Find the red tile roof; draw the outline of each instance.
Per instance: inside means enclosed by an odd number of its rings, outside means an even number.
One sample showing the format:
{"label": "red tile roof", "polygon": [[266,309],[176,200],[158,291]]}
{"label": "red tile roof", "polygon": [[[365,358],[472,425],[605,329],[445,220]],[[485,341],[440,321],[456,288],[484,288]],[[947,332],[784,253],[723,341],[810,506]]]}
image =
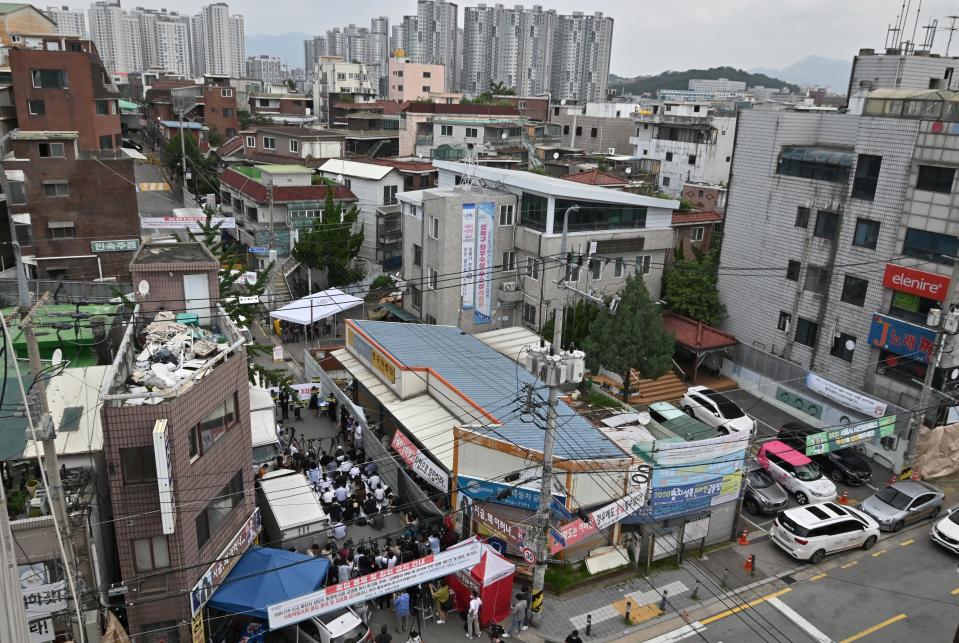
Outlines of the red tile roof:
{"label": "red tile roof", "polygon": [[318,168],[325,163],[328,159],[311,157],[301,158],[295,158],[279,154],[274,154],[246,149],[244,156],[247,158],[261,163],[272,164],[293,164],[302,165],[314,169]]}
{"label": "red tile roof", "polygon": [[226,141],[218,147],[216,149],[216,154],[220,157],[228,156],[236,152],[241,151],[244,147],[244,142],[242,138],[238,136],[234,136]]}
{"label": "red tile roof", "polygon": [[[253,180],[231,169],[227,169],[220,176],[220,181],[259,204],[266,204],[268,200],[266,185]],[[320,201],[325,200],[330,188],[324,185],[312,185],[310,186],[276,186],[273,190],[273,202]],[[334,190],[334,199],[341,200],[356,200],[356,196],[344,186],[337,186]]]}
{"label": "red tile roof", "polygon": [[672,226],[683,225],[700,224],[704,223],[719,222],[723,221],[723,215],[715,211],[710,210],[706,211],[696,211],[686,212],[674,211],[672,215]]}
{"label": "red tile roof", "polygon": [[400,171],[417,172],[438,172],[437,168],[434,167],[431,162],[427,162],[409,161],[386,158],[353,157],[348,160],[392,167]]}
{"label": "red tile roof", "polygon": [[584,184],[599,186],[625,186],[629,184],[626,179],[598,169],[560,177],[566,180]]}
{"label": "red tile roof", "polygon": [[694,352],[709,351],[734,345],[738,343],[737,339],[732,335],[705,324],[667,310],[662,317],[664,327],[675,334],[676,343]]}

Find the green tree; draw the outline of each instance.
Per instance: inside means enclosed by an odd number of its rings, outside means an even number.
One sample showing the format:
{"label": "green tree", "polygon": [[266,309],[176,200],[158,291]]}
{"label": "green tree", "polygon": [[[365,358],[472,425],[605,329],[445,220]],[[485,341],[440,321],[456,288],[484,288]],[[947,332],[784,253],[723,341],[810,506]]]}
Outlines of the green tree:
{"label": "green tree", "polygon": [[491,80],[490,82],[489,89],[490,94],[494,96],[501,95],[515,95],[515,90],[512,88],[502,83],[497,81],[495,82]]}
{"label": "green tree", "polygon": [[358,219],[358,210],[355,204],[345,211],[342,205],[333,201],[333,189],[328,191],[322,216],[314,220],[314,224],[311,230],[301,232],[292,252],[295,259],[309,268],[326,271],[329,287],[345,286],[363,277],[362,273],[350,265],[358,253],[364,238],[363,226],[354,233],[353,228]]}
{"label": "green tree", "polygon": [[211,128],[207,135],[207,141],[211,147],[218,147],[224,143],[226,139],[224,135],[215,128]]}
{"label": "green tree", "polygon": [[583,345],[590,367],[595,371],[599,365],[609,371],[620,374],[623,379],[622,397],[624,402],[628,402],[631,380],[631,371],[635,370],[642,378],[655,379],[670,371],[674,347],[674,336],[663,327],[661,311],[651,299],[642,278],[634,275],[627,278],[615,313],[605,308],[601,309],[591,324]]}
{"label": "green tree", "polygon": [[[589,333],[590,326],[599,313],[600,307],[593,303],[580,299],[573,305],[564,307],[564,317],[562,346],[565,348],[571,345],[582,348]],[[542,334],[543,338],[550,342],[553,340],[555,312],[543,326]]]}
{"label": "green tree", "polygon": [[[206,157],[202,154],[193,135],[186,135],[183,146],[186,153],[186,171],[191,174],[191,178],[186,181],[187,187],[192,194],[198,194],[217,191],[216,160],[213,156]],[[181,145],[180,134],[176,134],[167,144],[164,151],[167,166],[171,173],[178,181],[183,182]]]}
{"label": "green tree", "polygon": [[293,79],[287,79],[286,81],[287,89],[291,92],[296,92],[297,88],[296,83]]}
{"label": "green tree", "polygon": [[260,125],[265,125],[270,122],[263,116],[256,114],[252,114],[247,110],[238,109],[237,112],[238,119],[241,129],[247,129],[253,126]]}
{"label": "green tree", "polygon": [[664,277],[664,296],[670,309],[680,314],[709,325],[714,325],[726,318],[726,309],[719,296],[717,271],[719,254],[718,249],[712,248],[704,251],[694,247],[692,258],[685,258],[680,249],[677,253],[677,260],[666,269]]}

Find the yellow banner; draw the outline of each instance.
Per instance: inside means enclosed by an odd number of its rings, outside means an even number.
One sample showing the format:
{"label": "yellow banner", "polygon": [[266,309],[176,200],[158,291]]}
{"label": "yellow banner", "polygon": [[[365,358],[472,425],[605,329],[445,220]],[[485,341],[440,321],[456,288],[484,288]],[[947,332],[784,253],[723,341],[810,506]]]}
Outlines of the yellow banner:
{"label": "yellow banner", "polygon": [[201,609],[194,615],[192,625],[192,637],[193,643],[205,643],[205,634],[203,616],[203,610]]}

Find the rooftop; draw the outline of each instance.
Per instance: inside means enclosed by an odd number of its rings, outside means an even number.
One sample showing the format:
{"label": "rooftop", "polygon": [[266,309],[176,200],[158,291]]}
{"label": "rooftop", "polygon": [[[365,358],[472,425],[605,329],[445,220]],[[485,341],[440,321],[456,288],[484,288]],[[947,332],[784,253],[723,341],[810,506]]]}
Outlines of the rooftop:
{"label": "rooftop", "polygon": [[167,264],[182,263],[212,263],[217,266],[216,259],[204,245],[198,242],[181,242],[174,244],[154,244],[148,243],[143,245],[132,259],[131,265]]}
{"label": "rooftop", "polygon": [[[220,176],[220,181],[224,184],[256,202],[264,204],[268,202],[267,186],[260,181],[262,175],[251,176],[239,171],[240,168],[246,171],[258,169],[247,166],[239,166],[225,170]],[[274,186],[273,191],[273,199],[274,203],[306,201],[324,201],[331,188],[324,185],[310,185],[308,186]],[[333,188],[333,198],[339,200],[356,200],[356,196],[345,186],[338,186]]]}
{"label": "rooftop", "polygon": [[74,140],[78,139],[78,132],[74,131],[49,131],[41,130],[27,131],[16,129],[10,135],[11,140],[36,140],[40,141],[55,140]]}
{"label": "rooftop", "polygon": [[320,171],[334,174],[363,179],[380,180],[394,170],[391,166],[343,159],[330,159],[318,168]]}
{"label": "rooftop", "polygon": [[409,113],[463,115],[520,116],[520,112],[515,106],[503,105],[450,104],[442,103],[412,102],[403,111]]}
{"label": "rooftop", "polygon": [[[463,333],[458,327],[348,320],[348,324],[353,325],[399,363],[404,370],[425,369],[443,379],[453,392],[472,402],[477,409],[474,422],[460,423],[495,440],[504,440],[523,448],[543,451],[544,431],[531,421],[512,412],[510,401],[516,397],[522,384],[535,384],[535,380],[515,361],[503,355],[476,337]],[[556,438],[555,453],[559,458],[573,460],[621,458],[626,456],[621,449],[563,401],[556,407],[560,429]],[[497,422],[490,428],[474,426],[493,421]]]}
{"label": "rooftop", "polygon": [[560,177],[564,180],[585,184],[608,187],[623,187],[629,184],[628,180],[616,175],[596,169],[589,171]]}
{"label": "rooftop", "polygon": [[180,123],[179,121],[165,120],[161,120],[160,123],[164,126],[171,129],[184,129],[207,130],[209,129],[201,123],[195,122],[186,122]]}
{"label": "rooftop", "polygon": [[675,334],[675,341],[683,347],[696,352],[708,351],[735,345],[738,341],[735,336],[703,323],[675,313],[671,311],[665,311],[662,317],[664,327]]}
{"label": "rooftop", "polygon": [[[49,411],[56,431],[55,444],[58,456],[89,453],[101,451],[103,447],[103,439],[98,395],[109,366],[89,366],[78,368],[68,368],[48,381],[46,391]],[[32,442],[26,443],[22,457],[29,458],[36,457],[36,451]]]}
{"label": "rooftop", "polygon": [[692,211],[688,212],[674,211],[672,215],[672,223],[674,226],[706,223],[715,222],[721,222],[723,219],[723,215],[717,212],[710,210],[704,211]]}
{"label": "rooftop", "polygon": [[309,137],[320,138],[333,138],[338,139],[342,138],[342,133],[334,130],[309,128],[296,125],[268,125],[264,126],[255,126],[250,129],[260,132],[272,133],[294,137],[303,138]]}

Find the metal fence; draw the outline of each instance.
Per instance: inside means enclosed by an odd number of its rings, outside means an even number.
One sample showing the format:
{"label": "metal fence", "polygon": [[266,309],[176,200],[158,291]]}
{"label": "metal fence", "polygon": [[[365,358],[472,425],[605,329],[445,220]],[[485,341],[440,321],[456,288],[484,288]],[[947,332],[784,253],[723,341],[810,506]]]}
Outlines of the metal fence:
{"label": "metal fence", "polygon": [[[45,292],[51,292],[50,301],[54,303],[75,303],[79,301],[94,303],[100,303],[105,302],[116,296],[117,290],[125,294],[131,293],[133,289],[132,284],[124,282],[102,282],[70,281],[43,279],[36,280],[32,279],[27,282],[34,301]],[[18,293],[17,279],[0,279],[0,301],[5,305],[13,305],[17,303]]]}

